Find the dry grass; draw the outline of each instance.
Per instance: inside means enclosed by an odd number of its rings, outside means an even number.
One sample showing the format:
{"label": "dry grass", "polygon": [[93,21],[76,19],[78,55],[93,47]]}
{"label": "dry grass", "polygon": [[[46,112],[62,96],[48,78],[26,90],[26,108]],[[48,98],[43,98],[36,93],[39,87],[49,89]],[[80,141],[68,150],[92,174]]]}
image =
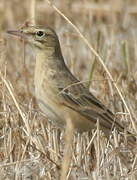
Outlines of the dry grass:
{"label": "dry grass", "polygon": [[[81,81],[85,81],[85,85],[90,87],[91,92],[115,112],[120,120],[134,133],[135,133],[131,120],[133,120],[135,126],[137,122],[137,48],[137,22],[136,18],[137,14],[136,6],[137,4],[135,0],[117,0],[113,1],[107,0],[106,1],[100,0],[93,1],[83,0],[77,0],[73,1],[69,0],[55,1],[51,2],[57,7],[70,19],[72,23],[76,25],[80,31],[92,46],[99,54],[103,60],[104,65],[107,67],[113,78],[114,82],[110,78],[98,60],[98,57],[93,54],[82,39],[80,34],[78,34],[70,24],[60,16],[56,9],[49,5],[46,0],[28,1],[6,0],[0,0],[0,33],[1,31],[0,41],[0,117],[0,180],[30,180],[28,179],[38,180],[59,179],[61,175],[65,177],[65,167],[70,160],[67,178],[71,180],[79,179],[108,180],[112,179],[117,180],[137,180],[137,160],[136,147],[131,149],[126,143],[120,144],[119,141],[120,137],[115,130],[110,137],[111,143],[107,141],[103,135],[99,131],[99,123],[92,137],[89,133],[79,134],[75,133],[73,141],[66,136],[67,145],[64,141],[64,131],[58,129],[49,123],[45,115],[41,113],[35,101],[33,79],[35,60],[35,56],[32,52],[32,49],[18,40],[8,37],[4,32],[8,29],[15,29],[26,21],[30,21],[37,24],[48,25],[55,28],[60,38],[61,45],[66,62],[71,70]],[[115,84],[120,90],[128,108],[128,112],[114,85]],[[64,148],[69,147],[71,153],[68,158],[63,157]],[[92,146],[94,140],[95,150]]]}

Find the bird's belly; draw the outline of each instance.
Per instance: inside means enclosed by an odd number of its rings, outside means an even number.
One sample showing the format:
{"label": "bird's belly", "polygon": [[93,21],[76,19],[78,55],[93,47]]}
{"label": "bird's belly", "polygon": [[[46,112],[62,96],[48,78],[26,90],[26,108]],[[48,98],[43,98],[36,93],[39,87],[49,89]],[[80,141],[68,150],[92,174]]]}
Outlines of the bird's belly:
{"label": "bird's belly", "polygon": [[[49,119],[51,121],[56,125],[59,127],[64,127],[66,124],[67,120],[70,120],[70,118],[75,129],[79,131],[79,132],[88,131],[94,128],[95,128],[95,124],[93,124],[93,122],[84,117],[77,112],[67,107],[60,103],[62,101],[56,97],[52,97],[54,96],[49,93],[51,92],[48,92],[48,94],[44,91],[45,92],[40,91],[35,93],[37,94],[36,96],[38,104],[40,108],[46,115]],[[56,98],[56,102],[55,100]]]}
{"label": "bird's belly", "polygon": [[64,120],[60,115],[59,111],[56,109],[55,111],[55,104],[53,107],[50,103],[50,106],[49,103],[44,101],[41,99],[37,99],[38,104],[40,108],[48,118],[50,122],[51,121],[52,122],[53,120],[53,123],[56,123],[54,124],[60,127],[63,127],[65,125],[65,121]]}
{"label": "bird's belly", "polygon": [[51,91],[49,90],[51,89],[47,88],[48,90],[47,92],[46,89],[40,88],[35,87],[35,91],[37,102],[39,106],[42,111],[47,117],[50,120],[48,121],[53,121],[56,125],[61,126],[61,127],[65,125],[64,119],[62,117],[60,112],[61,108],[59,104],[59,100],[55,94]]}

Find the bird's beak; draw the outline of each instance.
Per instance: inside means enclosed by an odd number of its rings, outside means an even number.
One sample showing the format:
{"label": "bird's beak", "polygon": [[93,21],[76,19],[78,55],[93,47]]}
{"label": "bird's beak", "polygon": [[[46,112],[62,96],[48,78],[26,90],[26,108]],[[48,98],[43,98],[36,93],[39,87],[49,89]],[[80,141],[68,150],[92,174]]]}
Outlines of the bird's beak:
{"label": "bird's beak", "polygon": [[21,37],[21,39],[26,39],[28,37],[20,30],[8,30],[7,32],[8,34],[16,36]]}

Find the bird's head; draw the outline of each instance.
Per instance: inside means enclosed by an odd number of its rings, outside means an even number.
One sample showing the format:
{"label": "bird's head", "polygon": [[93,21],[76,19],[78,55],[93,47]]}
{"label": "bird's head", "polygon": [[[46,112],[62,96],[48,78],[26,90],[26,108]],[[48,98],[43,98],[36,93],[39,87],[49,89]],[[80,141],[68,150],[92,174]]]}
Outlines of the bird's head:
{"label": "bird's head", "polygon": [[28,27],[23,27],[18,30],[8,30],[7,33],[13,35],[20,37],[30,44],[34,46],[36,48],[41,50],[49,48],[55,48],[59,45],[59,41],[57,36],[55,32],[55,31],[48,27],[36,26],[26,26]]}

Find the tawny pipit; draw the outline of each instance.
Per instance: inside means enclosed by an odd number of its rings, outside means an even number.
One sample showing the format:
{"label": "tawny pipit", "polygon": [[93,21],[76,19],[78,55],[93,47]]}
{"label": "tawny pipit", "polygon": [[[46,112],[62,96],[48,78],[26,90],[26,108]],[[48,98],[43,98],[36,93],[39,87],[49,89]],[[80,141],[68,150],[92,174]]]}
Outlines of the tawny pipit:
{"label": "tawny pipit", "polygon": [[41,110],[46,114],[49,119],[54,121],[60,126],[64,126],[68,117],[72,121],[74,128],[81,132],[90,130],[94,128],[98,120],[101,128],[108,137],[113,127],[116,127],[119,131],[123,131],[123,127],[118,121],[115,117],[113,113],[102,104],[97,98],[92,95],[89,91],[70,71],[67,67],[64,61],[61,50],[58,38],[54,30],[50,29],[52,28],[37,26],[28,26],[16,31],[8,31],[9,34],[11,34],[22,37],[24,39],[32,45],[33,45],[36,54],[35,77],[35,93],[38,104]]}

